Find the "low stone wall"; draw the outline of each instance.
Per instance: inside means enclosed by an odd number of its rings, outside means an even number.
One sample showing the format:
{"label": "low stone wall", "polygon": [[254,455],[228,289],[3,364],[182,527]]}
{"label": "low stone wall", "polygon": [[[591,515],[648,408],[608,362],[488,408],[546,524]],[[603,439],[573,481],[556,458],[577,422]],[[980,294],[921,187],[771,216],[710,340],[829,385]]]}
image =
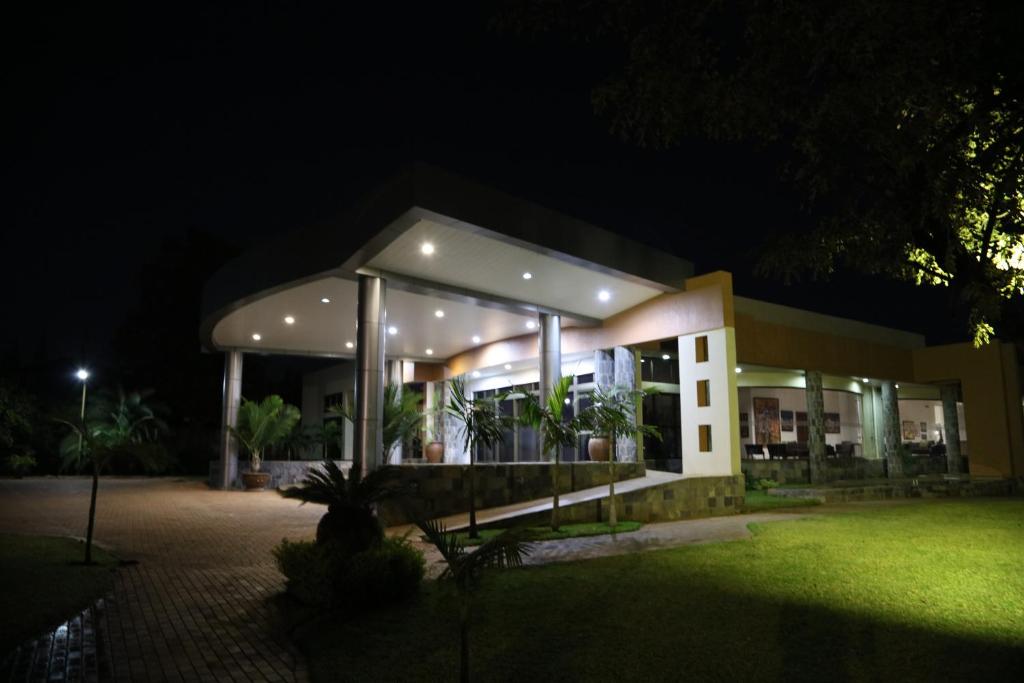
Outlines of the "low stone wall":
{"label": "low stone wall", "polygon": [[[638,490],[616,495],[617,519],[651,523],[736,514],[743,505],[745,493],[743,476],[730,476],[683,478]],[[560,520],[564,523],[588,523],[608,520],[607,497],[560,507]],[[519,522],[529,524],[543,524],[550,520],[551,512],[547,510],[515,519]]]}
{"label": "low stone wall", "polygon": [[770,489],[770,495],[797,498],[813,498],[825,503],[837,503],[907,498],[981,497],[1020,495],[1020,490],[1015,481],[1007,479],[980,479],[976,480],[943,478],[930,480],[900,480],[895,482],[860,486],[846,486],[830,488],[782,489]]}
{"label": "low stone wall", "polygon": [[[270,482],[267,488],[272,489],[298,483],[303,479],[310,468],[318,465],[323,461],[317,460],[298,460],[288,461],[266,460],[262,463],[261,471],[271,474]],[[250,470],[248,460],[240,459],[236,477],[231,488],[242,488],[241,472]],[[209,482],[213,485],[219,476],[219,461],[211,461]],[[346,472],[351,466],[351,461],[334,461]]]}
{"label": "low stone wall", "polygon": [[[741,460],[741,469],[748,480],[770,479],[782,484],[810,483],[808,459],[804,458],[791,458],[787,459],[763,460]],[[838,459],[826,459],[821,473],[823,481],[881,479],[886,477],[885,460],[854,457]]]}
{"label": "low stone wall", "polygon": [[[483,463],[476,465],[476,504],[478,509],[496,507],[551,496],[552,463]],[[416,513],[428,518],[445,516],[467,511],[469,507],[468,465],[428,464],[404,464],[399,467],[412,490],[410,497]],[[607,484],[609,480],[609,466],[605,463],[577,462],[559,464],[559,492],[565,493]],[[645,466],[639,463],[616,463],[616,482],[645,476]],[[381,508],[381,515],[389,525],[410,521],[402,506],[386,502]]]}

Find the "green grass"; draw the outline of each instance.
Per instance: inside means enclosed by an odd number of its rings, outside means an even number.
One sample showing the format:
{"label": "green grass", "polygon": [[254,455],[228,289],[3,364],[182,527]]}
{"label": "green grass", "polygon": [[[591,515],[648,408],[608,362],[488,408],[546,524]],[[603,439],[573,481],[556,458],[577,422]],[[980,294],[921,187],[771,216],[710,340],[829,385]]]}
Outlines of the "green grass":
{"label": "green grass", "polygon": [[803,507],[821,505],[819,500],[768,495],[768,492],[748,490],[745,494],[745,500],[740,512],[749,513],[786,508]]}
{"label": "green grass", "polygon": [[112,589],[113,572],[118,560],[94,546],[93,553],[97,565],[87,566],[80,564],[84,555],[84,544],[72,539],[1,534],[0,539],[0,616],[0,658],[25,640],[37,636],[54,627]]}
{"label": "green grass", "polygon": [[[836,680],[1004,680],[1024,664],[1024,501],[1017,499],[978,499],[867,508],[792,521],[754,525],[754,539],[704,545],[503,572],[487,580],[475,602],[471,650],[475,681]],[[310,621],[293,633],[307,654],[315,681],[433,681],[457,679],[456,605],[448,588],[432,583],[414,604],[359,617],[332,616]]]}
{"label": "green grass", "polygon": [[[604,523],[561,524],[559,531],[554,531],[548,526],[530,527],[526,529],[526,536],[529,540],[538,541],[553,540],[611,534],[613,530],[609,524]],[[457,532],[457,536],[464,545],[478,545],[502,533],[505,529],[480,529],[478,539],[470,539],[466,531]],[[614,533],[627,533],[635,531],[643,526],[642,522],[625,521],[616,523]]]}

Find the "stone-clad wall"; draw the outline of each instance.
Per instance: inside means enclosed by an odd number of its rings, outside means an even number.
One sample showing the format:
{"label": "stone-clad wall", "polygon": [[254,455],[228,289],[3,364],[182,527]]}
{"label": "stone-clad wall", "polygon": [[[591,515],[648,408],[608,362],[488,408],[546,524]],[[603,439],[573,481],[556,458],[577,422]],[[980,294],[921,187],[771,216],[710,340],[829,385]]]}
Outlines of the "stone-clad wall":
{"label": "stone-clad wall", "polygon": [[[261,466],[261,471],[271,474],[270,481],[267,488],[272,489],[298,483],[305,477],[307,472],[312,467],[317,466],[323,461],[317,460],[296,460],[290,461],[264,460]],[[241,473],[249,471],[248,459],[242,458],[239,462],[235,479],[232,484],[232,488],[242,488]],[[210,483],[215,482],[219,470],[217,461],[210,461]],[[334,461],[346,472],[351,466],[351,461]]]}
{"label": "stone-clad wall", "polygon": [[[485,463],[476,465],[476,500],[478,510],[551,496],[552,463]],[[452,465],[412,464],[400,466],[400,471],[412,489],[410,497],[417,509],[417,513],[425,517],[439,517],[467,511],[469,507],[468,483],[468,465]],[[565,493],[607,484],[609,480],[609,466],[605,463],[580,462],[559,464],[559,491]],[[645,476],[645,466],[641,463],[616,463],[616,482]],[[394,504],[385,504],[380,512],[390,525],[410,521],[402,508]]]}
{"label": "stone-clad wall", "polygon": [[[617,495],[617,518],[647,523],[736,514],[743,504],[745,493],[743,477],[737,475],[691,478],[683,478],[646,488]],[[560,508],[560,521],[564,523],[582,523],[608,521],[607,497]],[[520,519],[523,523],[532,524],[544,523],[550,519],[550,511],[542,511]]]}
{"label": "stone-clad wall", "polygon": [[[809,483],[808,460],[803,458],[768,460],[741,460],[741,470],[749,480],[770,479],[782,484]],[[830,482],[840,480],[860,480],[883,479],[887,477],[886,461],[882,459],[855,458],[826,459],[822,466],[820,482]],[[947,465],[944,456],[916,456],[903,461],[902,478],[910,477],[945,474]],[[967,472],[966,464],[961,471]]]}

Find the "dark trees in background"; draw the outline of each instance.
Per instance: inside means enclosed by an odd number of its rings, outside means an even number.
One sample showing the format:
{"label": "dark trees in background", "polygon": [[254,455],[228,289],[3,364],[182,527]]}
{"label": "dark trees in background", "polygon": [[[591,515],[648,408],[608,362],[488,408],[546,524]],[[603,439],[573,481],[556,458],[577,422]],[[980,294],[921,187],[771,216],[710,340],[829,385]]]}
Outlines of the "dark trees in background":
{"label": "dark trees in background", "polygon": [[[807,220],[804,226],[768,226],[761,271],[790,279],[803,275],[826,278],[841,265],[948,289],[976,344],[985,342],[995,331],[1019,337],[1024,279],[1024,50],[1019,49],[1024,3],[978,0],[940,0],[933,2],[778,0],[682,0],[670,3],[635,0],[513,0],[499,19],[500,27],[529,34],[565,31],[616,56],[605,81],[592,92],[595,109],[617,133],[642,146],[662,149],[692,138],[760,144],[766,153],[784,160],[780,169],[804,198]],[[722,207],[722,226],[729,226],[729,207]]]}

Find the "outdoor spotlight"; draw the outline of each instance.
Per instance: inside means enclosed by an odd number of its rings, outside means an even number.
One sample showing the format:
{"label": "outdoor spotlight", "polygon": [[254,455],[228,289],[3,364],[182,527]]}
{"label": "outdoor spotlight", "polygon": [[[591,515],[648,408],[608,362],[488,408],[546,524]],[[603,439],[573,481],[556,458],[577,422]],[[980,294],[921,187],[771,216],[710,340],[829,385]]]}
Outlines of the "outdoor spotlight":
{"label": "outdoor spotlight", "polygon": [[743,372],[743,369],[740,367],[736,367],[734,371],[738,374]]}
{"label": "outdoor spotlight", "polygon": [[670,355],[668,354],[663,354],[662,357],[663,360],[670,360]]}
{"label": "outdoor spotlight", "polygon": [[261,341],[262,337],[261,334],[257,333],[252,333],[251,337],[253,341]]}
{"label": "outdoor spotlight", "polygon": [[389,326],[387,331],[389,335],[396,335],[398,331],[397,327],[393,326]]}
{"label": "outdoor spotlight", "polygon": [[346,341],[345,346],[346,348],[350,349],[354,348],[354,343],[351,341]]}
{"label": "outdoor spotlight", "polygon": [[435,251],[434,245],[429,242],[424,242],[421,246],[421,253],[425,255],[432,255]]}
{"label": "outdoor spotlight", "polygon": [[86,381],[90,375],[88,371],[84,369],[79,369],[76,373],[76,377],[81,381]]}
{"label": "outdoor spotlight", "polygon": [[320,300],[320,302],[324,304],[328,304],[331,302],[330,298],[326,297],[322,297]]}
{"label": "outdoor spotlight", "polygon": [[437,309],[434,314],[436,318],[443,318],[445,315],[444,311],[440,309]]}
{"label": "outdoor spotlight", "polygon": [[472,342],[475,344],[480,344],[481,340],[480,336],[476,335],[475,334],[472,338]]}
{"label": "outdoor spotlight", "polygon": [[289,315],[284,317],[284,322],[289,325],[293,325],[295,323],[295,319],[293,316]]}
{"label": "outdoor spotlight", "polygon": [[600,290],[597,295],[599,300],[603,302],[606,302],[610,300],[611,296],[610,292],[606,290]]}
{"label": "outdoor spotlight", "polygon": [[426,355],[433,355],[434,352],[432,348],[427,348],[425,351]]}

